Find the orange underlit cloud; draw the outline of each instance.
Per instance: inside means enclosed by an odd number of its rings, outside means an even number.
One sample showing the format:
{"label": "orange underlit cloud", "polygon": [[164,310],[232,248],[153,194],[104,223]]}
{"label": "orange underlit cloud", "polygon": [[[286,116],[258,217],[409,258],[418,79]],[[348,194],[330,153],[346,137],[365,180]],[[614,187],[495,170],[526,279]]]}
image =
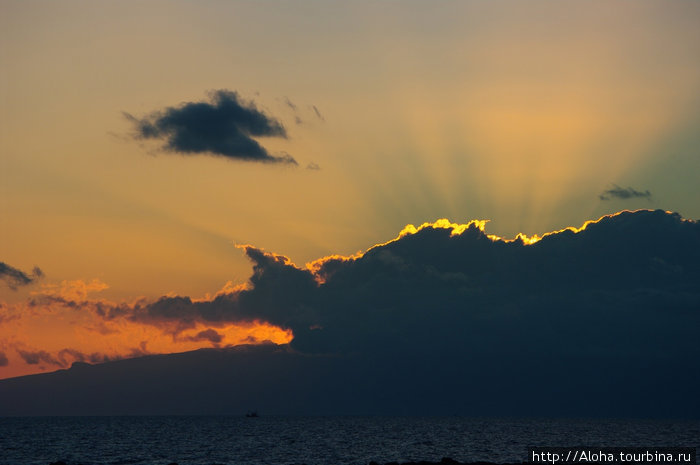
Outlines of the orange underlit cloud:
{"label": "orange underlit cloud", "polygon": [[[197,322],[183,329],[166,323],[156,325],[134,321],[125,315],[108,318],[103,317],[106,309],[129,309],[145,303],[142,299],[118,304],[91,296],[109,287],[105,282],[95,279],[88,282],[79,280],[43,285],[27,302],[13,305],[0,303],[0,355],[4,354],[5,363],[0,366],[0,378],[4,378],[51,371],[69,367],[75,362],[96,363],[151,354],[175,353],[213,347],[218,348],[238,345],[267,343],[282,344],[290,342],[293,336],[291,331],[260,321],[215,324]],[[229,282],[215,296],[245,289],[243,285],[236,286]],[[206,296],[203,300],[214,298]]]}

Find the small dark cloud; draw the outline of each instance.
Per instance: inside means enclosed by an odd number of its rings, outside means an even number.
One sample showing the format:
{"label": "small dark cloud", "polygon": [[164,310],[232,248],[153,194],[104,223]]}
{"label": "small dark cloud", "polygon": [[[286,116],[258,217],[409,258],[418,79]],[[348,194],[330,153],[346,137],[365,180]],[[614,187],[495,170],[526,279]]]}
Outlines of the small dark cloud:
{"label": "small dark cloud", "polygon": [[177,107],[168,107],[139,119],[125,111],[124,116],[135,126],[137,139],[156,139],[164,142],[163,148],[167,151],[188,155],[208,154],[238,160],[290,164],[297,165],[296,160],[287,154],[283,156],[273,156],[253,138],[256,137],[287,137],[286,131],[281,122],[258,109],[254,102],[243,101],[236,92],[227,90],[218,90],[210,93],[210,101],[186,102]]}
{"label": "small dark cloud", "polygon": [[306,169],[311,170],[319,170],[321,169],[319,165],[314,162],[311,162],[307,164]]}
{"label": "small dark cloud", "polygon": [[613,198],[622,199],[626,200],[632,198],[644,198],[651,199],[651,192],[648,190],[643,191],[638,191],[631,187],[623,188],[614,184],[613,187],[609,189],[604,191],[599,195],[599,199],[603,201],[611,200]]}
{"label": "small dark cloud", "polygon": [[7,357],[5,353],[1,351],[0,352],[0,367],[7,366],[9,365],[9,362]]}
{"label": "small dark cloud", "polygon": [[323,116],[315,105],[312,105],[311,107],[315,114],[318,119],[325,122],[325,120],[324,116]]}
{"label": "small dark cloud", "polygon": [[18,287],[28,285],[32,283],[43,276],[43,272],[38,267],[34,267],[31,273],[27,273],[10,266],[3,262],[0,262],[0,280],[4,281],[11,289],[16,290]]}
{"label": "small dark cloud", "polygon": [[46,351],[43,350],[39,351],[28,351],[17,349],[17,352],[20,356],[25,362],[30,365],[37,365],[41,363],[45,363],[50,365],[59,366],[64,366],[64,364],[59,360]]}

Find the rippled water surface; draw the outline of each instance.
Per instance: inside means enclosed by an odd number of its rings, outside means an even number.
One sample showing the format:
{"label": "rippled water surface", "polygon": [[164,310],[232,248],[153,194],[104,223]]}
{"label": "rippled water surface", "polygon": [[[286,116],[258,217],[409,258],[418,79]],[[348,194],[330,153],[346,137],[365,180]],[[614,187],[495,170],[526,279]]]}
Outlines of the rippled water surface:
{"label": "rippled water surface", "polygon": [[244,465],[282,465],[297,464],[320,465],[367,464],[373,460],[381,463],[424,460],[439,461],[443,456],[462,461],[526,462],[526,447],[531,446],[565,446],[624,447],[671,446],[698,447],[700,440],[700,422],[616,421],[608,420],[527,420],[440,418],[327,417],[200,417],[82,417],[0,418],[0,465],[45,464],[61,460],[69,464],[168,464],[176,461],[179,465],[239,464]]}

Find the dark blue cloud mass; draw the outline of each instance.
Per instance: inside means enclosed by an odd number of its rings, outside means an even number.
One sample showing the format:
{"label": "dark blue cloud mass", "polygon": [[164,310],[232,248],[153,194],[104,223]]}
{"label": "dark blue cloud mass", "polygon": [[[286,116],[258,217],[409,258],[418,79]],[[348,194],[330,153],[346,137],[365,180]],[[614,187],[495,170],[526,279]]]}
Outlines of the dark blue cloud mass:
{"label": "dark blue cloud mass", "polygon": [[[148,324],[192,329],[198,323],[214,326],[263,320],[293,331],[294,340],[287,346],[242,347],[192,353],[95,367],[91,375],[106,382],[121,373],[134,372],[128,388],[133,404],[121,404],[127,412],[176,413],[243,412],[252,405],[271,413],[310,414],[365,414],[656,417],[700,417],[700,337],[700,224],[670,212],[644,210],[607,216],[578,228],[547,234],[533,244],[521,238],[509,241],[487,235],[482,221],[453,226],[446,221],[406,230],[401,236],[353,257],[327,257],[301,268],[285,257],[250,246],[242,247],[254,266],[248,287],[207,301],[194,301],[186,297],[164,297],[153,303],[104,313],[105,318],[125,317]],[[62,385],[69,400],[77,379],[93,387],[87,371],[70,371],[51,380]],[[138,383],[166,383],[168,394],[148,401],[139,397]],[[20,382],[0,382],[0,395],[20,396],[28,387]],[[127,391],[106,385],[102,386],[117,398]],[[216,331],[197,336],[215,341]],[[5,412],[27,413],[33,406]]]}
{"label": "dark blue cloud mass", "polygon": [[281,122],[259,110],[254,103],[243,101],[236,92],[227,90],[217,90],[210,93],[210,101],[186,102],[177,107],[168,107],[139,119],[125,111],[124,116],[132,122],[136,130],[135,137],[141,139],[156,139],[164,142],[163,148],[167,151],[188,155],[208,154],[237,160],[289,164],[297,165],[296,160],[287,154],[276,156],[272,155],[254,139],[254,137],[287,137],[286,131]]}
{"label": "dark blue cloud mass", "polygon": [[[624,212],[591,222],[579,231],[568,229],[547,235],[529,246],[521,240],[508,241],[488,236],[477,221],[456,233],[455,227],[430,225],[371,249],[356,258],[330,257],[315,262],[311,268],[299,268],[285,257],[245,245],[244,251],[254,264],[249,289],[219,296],[213,300],[193,302],[187,297],[164,297],[152,304],[136,309],[130,318],[146,322],[173,320],[193,326],[195,321],[226,322],[262,320],[294,330],[293,347],[316,353],[373,350],[378,346],[418,340],[429,329],[442,334],[440,343],[461,344],[483,338],[482,325],[495,321],[493,330],[501,333],[518,321],[510,340],[529,337],[521,330],[532,325],[532,334],[541,334],[544,328],[578,319],[592,323],[596,318],[615,319],[623,331],[631,311],[629,326],[658,316],[660,325],[668,323],[669,309],[700,305],[700,224],[660,210]],[[583,325],[548,335],[559,337],[565,334],[584,343],[582,334],[597,330],[594,325]],[[642,342],[633,334],[623,340]],[[538,330],[538,323],[548,322]]]}

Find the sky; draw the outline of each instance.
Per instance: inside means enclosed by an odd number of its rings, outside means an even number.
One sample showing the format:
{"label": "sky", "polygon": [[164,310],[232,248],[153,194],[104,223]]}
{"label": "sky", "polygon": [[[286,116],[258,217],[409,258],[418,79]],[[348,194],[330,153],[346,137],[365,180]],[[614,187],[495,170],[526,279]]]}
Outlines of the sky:
{"label": "sky", "polygon": [[[75,361],[101,361],[139,355],[263,341],[290,342],[293,325],[253,319],[211,325],[211,321],[149,321],[132,313],[176,296],[204,302],[254,287],[256,261],[249,250],[263,250],[299,267],[331,255],[349,256],[394,239],[406,227],[445,218],[456,225],[487,219],[486,232],[505,238],[542,235],[622,210],[657,209],[676,212],[688,219],[700,219],[700,58],[700,3],[688,1],[458,2],[109,2],[1,1],[0,6],[0,249],[0,378],[65,368]],[[130,318],[99,318],[116,307]]]}

